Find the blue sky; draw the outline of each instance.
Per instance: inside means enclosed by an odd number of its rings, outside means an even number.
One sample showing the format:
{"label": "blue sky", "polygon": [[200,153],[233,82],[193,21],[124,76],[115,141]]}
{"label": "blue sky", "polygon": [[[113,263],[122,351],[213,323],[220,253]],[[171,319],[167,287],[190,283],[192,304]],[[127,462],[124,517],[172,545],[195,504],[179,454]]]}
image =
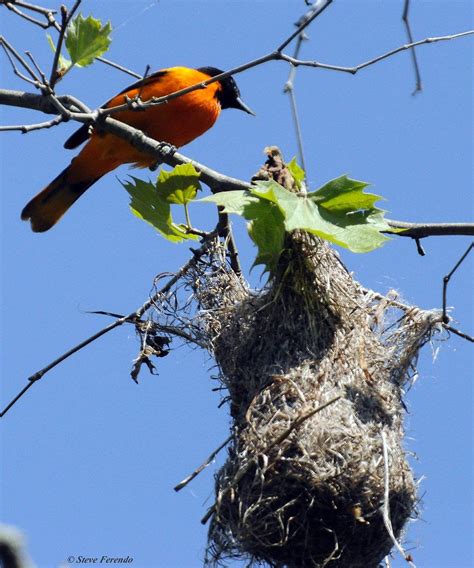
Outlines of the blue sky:
{"label": "blue sky", "polygon": [[[1,520],[23,529],[34,563],[41,568],[60,566],[70,556],[132,556],[134,568],[195,568],[202,564],[207,532],[199,521],[213,501],[213,475],[226,453],[178,495],[171,488],[204,460],[228,435],[229,418],[210,377],[214,373],[209,355],[181,346],[158,362],[159,377],[141,374],[139,387],[130,380],[129,369],[139,347],[133,329],[124,327],[106,336],[49,373],[2,420],[2,475]],[[100,180],[50,233],[36,235],[18,218],[23,205],[62,170],[74,154],[61,147],[75,124],[28,134],[1,133],[2,321],[2,399],[5,404],[24,385],[28,376],[108,322],[85,311],[99,309],[128,314],[145,301],[157,273],[176,270],[189,256],[188,246],[168,244],[128,212],[128,196],[116,179],[127,179],[126,166]],[[319,69],[298,69],[296,82],[311,189],[343,173],[371,182],[392,218],[409,221],[472,221],[473,38],[422,46],[418,52],[425,91],[413,98],[414,76],[407,51],[353,76]],[[473,426],[472,345],[452,335],[425,347],[419,359],[419,379],[407,396],[407,447],[417,454],[412,463],[420,482],[421,519],[410,524],[405,543],[418,567],[466,568],[473,565]],[[252,1],[84,1],[82,11],[114,24],[113,42],[108,57],[140,72],[176,65],[230,68],[273,50],[291,31],[306,7],[302,0]],[[256,118],[231,110],[224,112],[213,129],[184,149],[182,153],[229,175],[248,180],[264,160],[263,147],[277,144],[289,159],[297,152],[288,99],[281,91],[289,73],[286,64],[273,62],[237,76],[243,99],[258,113]],[[397,238],[372,254],[357,255],[342,251],[344,262],[362,283],[384,293],[394,287],[404,300],[428,309],[441,306],[441,281],[470,243],[470,238],[449,237],[424,240],[427,255],[422,259],[409,239]],[[354,65],[406,42],[401,20],[402,0],[374,1],[336,0],[309,30],[302,57],[340,65]],[[412,28],[416,39],[459,32],[473,27],[472,1],[413,1]],[[74,94],[93,108],[134,80],[117,71],[97,64],[71,73],[58,87],[58,92]],[[48,71],[52,58],[43,31],[1,10],[0,30],[18,49],[29,49]],[[449,300],[457,326],[473,335],[473,255],[450,286]],[[29,110],[2,108],[1,124],[37,122],[39,117]],[[241,223],[236,222],[237,239],[247,269],[256,254]],[[1,56],[1,87],[23,90],[25,85],[11,73],[5,57]],[[194,224],[205,228],[213,225],[209,208],[197,204],[191,211]],[[262,284],[257,270],[249,275],[253,287]],[[406,565],[395,554],[392,566]]]}

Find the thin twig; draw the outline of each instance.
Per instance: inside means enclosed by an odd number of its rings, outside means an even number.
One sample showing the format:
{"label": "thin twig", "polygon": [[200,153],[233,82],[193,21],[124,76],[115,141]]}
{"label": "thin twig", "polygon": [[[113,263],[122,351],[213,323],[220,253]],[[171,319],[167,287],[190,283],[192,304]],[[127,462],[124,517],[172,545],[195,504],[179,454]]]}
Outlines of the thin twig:
{"label": "thin twig", "polygon": [[30,51],[25,51],[25,55],[28,57],[35,68],[44,84],[46,84],[47,80],[45,75],[39,65]]}
{"label": "thin twig", "polygon": [[390,57],[405,50],[409,50],[417,46],[444,41],[448,41],[474,34],[474,30],[469,30],[464,32],[458,33],[452,35],[432,37],[406,44],[385,53],[367,61],[352,67],[326,64],[316,61],[308,61],[295,59],[285,54],[280,54],[278,58],[289,62],[296,66],[306,66],[342,72],[348,73],[354,75],[360,70],[370,66]]}
{"label": "thin twig", "polygon": [[[307,166],[305,160],[301,126],[298,113],[296,97],[294,86],[295,77],[297,68],[291,65],[288,79],[284,87],[284,92],[289,95],[292,114],[296,135],[300,164],[308,178]],[[307,39],[306,33],[301,32],[298,38],[293,56],[298,59],[303,41]]]}
{"label": "thin twig", "polygon": [[390,491],[389,482],[390,482],[389,473],[390,464],[389,466],[388,446],[384,429],[381,431],[384,466],[384,493],[383,516],[384,523],[388,533],[393,543],[403,558],[412,568],[416,568],[415,564],[412,562],[411,558],[404,550],[398,541],[394,534],[390,516],[390,510],[389,495]]}
{"label": "thin twig", "polygon": [[22,0],[0,0],[0,4],[6,4],[10,3],[35,12],[46,16],[57,13],[57,11],[53,9],[46,8],[29,3]]}
{"label": "thin twig", "polygon": [[[8,41],[2,36],[0,36],[0,44],[4,49],[10,62],[12,65],[14,73],[19,76],[23,79],[28,81],[32,83],[36,86],[39,86],[40,80],[26,61]],[[18,70],[11,56],[13,56],[23,67],[31,77],[29,80],[22,74]]]}
{"label": "thin twig", "polygon": [[421,256],[425,256],[426,254],[424,249],[421,243],[420,237],[413,237],[415,241],[418,254]]}
{"label": "thin twig", "polygon": [[442,319],[443,323],[447,324],[451,321],[447,313],[447,291],[448,285],[452,277],[470,253],[474,248],[474,241],[468,247],[461,257],[456,263],[452,270],[448,274],[444,276],[443,280],[442,299],[442,307],[443,311]]}
{"label": "thin twig", "polygon": [[295,32],[293,33],[284,41],[276,48],[276,52],[281,52],[312,23],[313,20],[317,17],[331,4],[333,0],[324,0],[321,2],[316,3],[296,24],[297,28]]}
{"label": "thin twig", "polygon": [[63,116],[58,116],[50,120],[36,124],[24,125],[12,125],[0,126],[0,132],[5,131],[19,131],[25,134],[35,130],[51,128],[60,124],[63,120]]}
{"label": "thin twig", "polygon": [[13,12],[22,18],[29,22],[39,26],[44,29],[46,29],[52,25],[47,22],[42,21],[27,14],[18,9],[12,2],[4,1],[1,3],[6,6],[6,8]]}
{"label": "thin twig", "polygon": [[196,477],[207,467],[212,463],[217,454],[232,440],[233,436],[232,433],[217,449],[213,451],[207,459],[195,470],[187,477],[175,486],[174,489],[177,492],[184,488],[187,485]]}
{"label": "thin twig", "polygon": [[[180,328],[176,326],[166,325],[150,320],[146,323],[152,324],[152,326],[155,331],[159,331],[168,335],[178,337],[190,343],[192,343],[206,350],[207,345],[184,331]],[[116,313],[99,310],[95,310],[93,311],[85,311],[89,314],[104,315],[116,318],[121,318],[128,317]],[[143,322],[135,318],[129,323],[142,324]],[[154,306],[158,308],[155,297]],[[160,304],[165,300],[160,297]]]}
{"label": "thin twig", "polygon": [[233,232],[229,222],[229,230],[226,242],[229,254],[230,266],[237,276],[239,276],[242,274],[242,270],[239,258],[239,254],[237,246]]}
{"label": "thin twig", "polygon": [[240,275],[242,274],[238,251],[233,234],[228,214],[223,212],[223,208],[218,206],[218,213],[219,217],[218,230],[219,234],[225,241],[229,255],[230,265],[235,274]]}
{"label": "thin twig", "polygon": [[51,71],[49,82],[50,89],[54,89],[56,83],[61,77],[58,73],[58,65],[63,43],[67,29],[72,18],[81,3],[81,0],[76,0],[69,13],[65,7],[66,6],[61,6],[61,24]]}
{"label": "thin twig", "polygon": [[444,323],[444,328],[448,331],[457,335],[473,343],[474,343],[474,336],[469,335],[449,325],[445,324]]}
{"label": "thin twig", "polygon": [[[418,63],[415,47],[410,50],[411,57],[415,74],[416,84],[415,89],[411,95],[416,95],[417,93],[422,91],[422,85],[421,76]],[[405,26],[408,39],[410,43],[414,42],[413,36],[410,23],[409,16],[410,0],[405,0],[404,8],[402,18]]]}
{"label": "thin twig", "polygon": [[111,67],[121,71],[137,79],[141,79],[144,77],[143,76],[123,66],[103,57],[97,57],[96,59],[102,63],[103,63]]}

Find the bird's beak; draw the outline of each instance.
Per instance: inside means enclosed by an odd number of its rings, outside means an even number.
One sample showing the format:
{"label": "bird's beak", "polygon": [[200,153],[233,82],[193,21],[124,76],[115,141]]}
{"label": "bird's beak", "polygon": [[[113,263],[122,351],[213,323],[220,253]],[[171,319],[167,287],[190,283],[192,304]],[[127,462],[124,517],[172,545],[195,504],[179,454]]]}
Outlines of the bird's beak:
{"label": "bird's beak", "polygon": [[251,115],[256,116],[256,113],[249,108],[240,98],[241,97],[237,97],[234,102],[233,107],[234,108],[239,109]]}

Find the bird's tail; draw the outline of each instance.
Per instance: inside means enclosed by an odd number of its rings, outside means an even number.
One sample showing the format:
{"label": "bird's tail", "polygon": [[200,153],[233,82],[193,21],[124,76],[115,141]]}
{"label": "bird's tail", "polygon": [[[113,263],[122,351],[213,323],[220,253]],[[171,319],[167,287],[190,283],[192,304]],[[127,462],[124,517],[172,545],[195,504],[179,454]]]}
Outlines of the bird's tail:
{"label": "bird's tail", "polygon": [[72,164],[62,172],[44,189],[30,201],[24,208],[21,214],[21,219],[30,221],[33,232],[43,232],[49,230],[63,215],[82,194],[102,176],[77,181],[71,179],[70,172]]}

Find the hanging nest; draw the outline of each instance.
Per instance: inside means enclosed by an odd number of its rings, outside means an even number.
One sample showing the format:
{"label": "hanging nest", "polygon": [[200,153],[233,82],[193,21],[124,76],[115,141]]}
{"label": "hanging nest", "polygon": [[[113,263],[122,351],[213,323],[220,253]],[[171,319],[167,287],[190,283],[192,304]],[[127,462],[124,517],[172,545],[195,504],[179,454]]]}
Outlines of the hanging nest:
{"label": "hanging nest", "polygon": [[[407,520],[414,515],[417,501],[415,481],[403,446],[403,388],[410,379],[418,352],[440,323],[440,314],[403,306],[392,296],[384,297],[363,288],[347,271],[335,251],[317,237],[296,231],[287,238],[286,249],[276,274],[263,292],[253,293],[225,262],[225,248],[217,242],[187,280],[201,309],[193,323],[201,341],[205,340],[220,369],[220,381],[228,392],[233,434],[226,462],[216,476],[215,503],[204,520],[210,520],[207,564],[218,564],[230,558],[244,558],[251,564],[265,563],[273,567],[303,568],[307,567],[376,568],[400,537]],[[278,153],[272,153],[262,173],[288,185],[288,175]]]}

